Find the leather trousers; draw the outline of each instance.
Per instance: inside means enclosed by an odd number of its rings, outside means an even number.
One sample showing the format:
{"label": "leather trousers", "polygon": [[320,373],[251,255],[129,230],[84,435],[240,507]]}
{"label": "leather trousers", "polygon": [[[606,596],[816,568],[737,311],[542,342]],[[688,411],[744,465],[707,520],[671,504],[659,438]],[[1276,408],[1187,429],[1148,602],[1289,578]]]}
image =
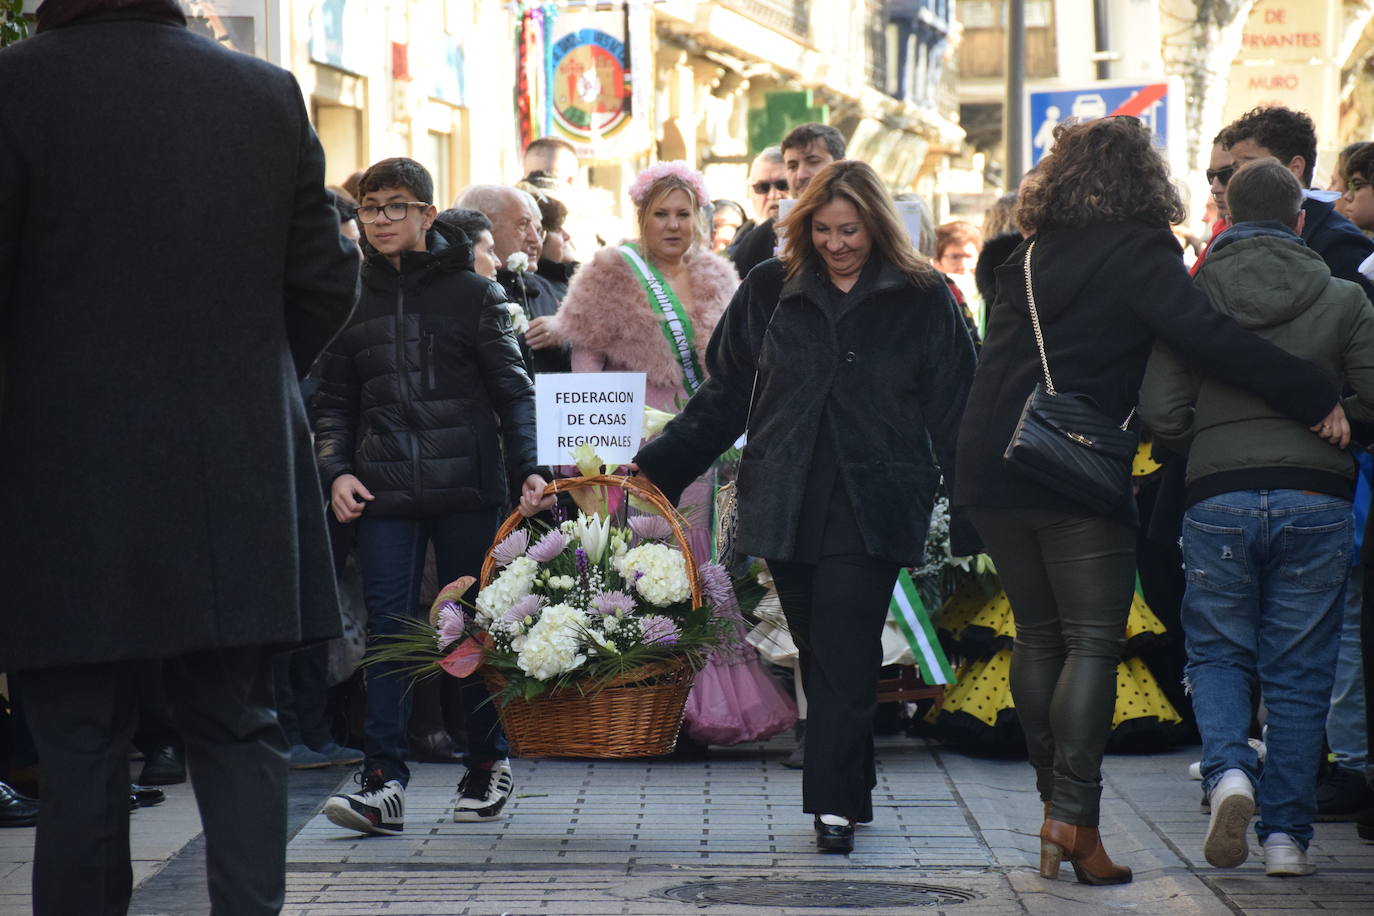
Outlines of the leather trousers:
{"label": "leather trousers", "polygon": [[1011,689],[1042,799],[1052,803],[1049,817],[1075,825],[1098,826],[1101,790],[1101,763],[1112,722],[1116,698],[1116,669],[1124,647],[1126,624],[1134,589],[1136,533],[1132,528],[1105,517],[1039,509],[973,507],[967,511],[996,567],[1011,603],[1017,630],[1011,666]]}

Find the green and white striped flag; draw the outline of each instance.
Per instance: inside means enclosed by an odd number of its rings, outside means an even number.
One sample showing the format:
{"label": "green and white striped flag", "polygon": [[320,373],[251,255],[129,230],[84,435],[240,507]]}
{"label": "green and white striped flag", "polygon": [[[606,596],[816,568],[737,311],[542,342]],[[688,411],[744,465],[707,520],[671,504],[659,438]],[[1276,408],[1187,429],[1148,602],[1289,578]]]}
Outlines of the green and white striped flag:
{"label": "green and white striped flag", "polygon": [[957,680],[936,635],[932,622],[907,569],[903,568],[898,576],[890,606],[890,611],[911,648],[918,662],[923,679],[929,684],[953,684]]}

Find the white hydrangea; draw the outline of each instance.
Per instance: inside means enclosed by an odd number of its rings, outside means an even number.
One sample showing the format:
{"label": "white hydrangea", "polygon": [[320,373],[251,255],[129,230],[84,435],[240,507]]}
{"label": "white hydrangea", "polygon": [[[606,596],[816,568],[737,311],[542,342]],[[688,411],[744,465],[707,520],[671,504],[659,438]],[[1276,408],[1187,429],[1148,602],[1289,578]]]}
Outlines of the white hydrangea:
{"label": "white hydrangea", "polygon": [[482,629],[492,630],[493,621],[498,620],[520,599],[530,594],[538,571],[538,563],[526,556],[520,556],[511,562],[490,585],[480,591],[476,600],[477,612],[475,620]]}
{"label": "white hydrangea", "polygon": [[586,661],[586,655],[581,650],[581,642],[586,626],[586,618],[583,612],[567,604],[558,604],[545,609],[539,619],[525,634],[517,655],[517,664],[524,673],[539,680],[547,680],[576,669]]}
{"label": "white hydrangea", "polygon": [[658,542],[638,545],[615,560],[619,572],[646,601],[655,606],[664,607],[690,599],[691,594],[690,583],[687,576],[685,561],[681,553],[673,547]]}

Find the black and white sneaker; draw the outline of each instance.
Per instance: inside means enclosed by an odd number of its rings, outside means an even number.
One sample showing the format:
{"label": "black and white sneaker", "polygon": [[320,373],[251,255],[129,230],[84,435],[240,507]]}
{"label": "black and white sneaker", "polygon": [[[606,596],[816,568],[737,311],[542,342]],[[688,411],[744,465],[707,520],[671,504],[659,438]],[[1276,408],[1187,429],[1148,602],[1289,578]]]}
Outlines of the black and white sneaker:
{"label": "black and white sneaker", "polygon": [[383,780],[381,770],[375,769],[355,776],[361,783],[361,792],[334,795],[324,804],[323,813],[334,824],[366,834],[377,835],[397,835],[403,833],[404,819],[404,789],[398,780]]}
{"label": "black and white sneaker", "polygon": [[508,759],[490,762],[487,766],[479,765],[470,766],[458,786],[459,797],[452,817],[455,822],[472,822],[490,820],[500,815],[513,790],[513,776]]}

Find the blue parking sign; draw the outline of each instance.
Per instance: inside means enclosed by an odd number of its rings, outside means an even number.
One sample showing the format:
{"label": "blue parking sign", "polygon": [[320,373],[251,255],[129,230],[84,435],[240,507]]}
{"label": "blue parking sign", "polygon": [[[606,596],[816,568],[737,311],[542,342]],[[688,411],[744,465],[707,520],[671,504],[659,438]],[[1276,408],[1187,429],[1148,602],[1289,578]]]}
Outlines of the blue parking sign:
{"label": "blue parking sign", "polygon": [[1170,124],[1182,115],[1182,93],[1175,88],[1175,81],[1161,81],[1154,83],[1124,83],[1103,81],[1084,84],[1080,87],[1030,91],[1027,95],[1027,135],[1025,139],[1031,164],[1036,166],[1053,147],[1053,131],[1056,126],[1069,120],[1084,121],[1114,115],[1131,115],[1137,117],[1151,129],[1162,152],[1171,149],[1170,139],[1181,136],[1180,130],[1171,130]]}

